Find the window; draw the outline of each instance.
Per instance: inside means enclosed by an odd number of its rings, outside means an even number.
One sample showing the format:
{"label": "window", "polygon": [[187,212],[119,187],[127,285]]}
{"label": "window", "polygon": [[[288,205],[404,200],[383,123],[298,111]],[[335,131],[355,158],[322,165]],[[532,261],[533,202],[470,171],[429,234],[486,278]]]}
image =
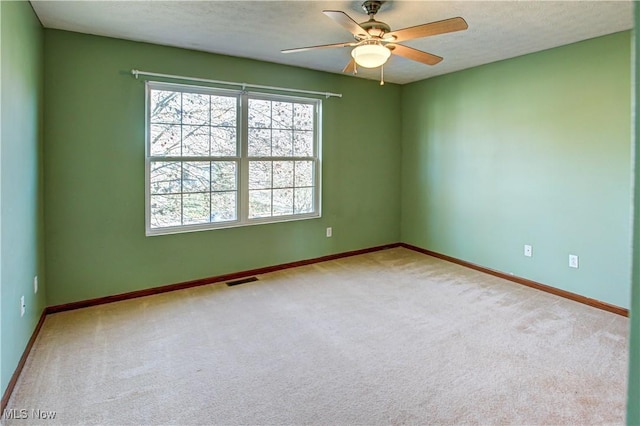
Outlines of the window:
{"label": "window", "polygon": [[320,217],[320,100],[314,99],[243,92],[147,81],[146,146],[146,221],[147,235],[152,235]]}

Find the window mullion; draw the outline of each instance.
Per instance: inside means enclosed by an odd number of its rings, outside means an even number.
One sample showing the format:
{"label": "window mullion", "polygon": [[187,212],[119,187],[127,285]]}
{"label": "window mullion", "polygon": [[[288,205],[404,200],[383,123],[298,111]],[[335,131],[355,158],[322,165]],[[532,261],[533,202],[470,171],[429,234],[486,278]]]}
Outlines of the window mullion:
{"label": "window mullion", "polygon": [[[271,182],[270,195],[271,217],[273,217],[274,209],[274,162],[272,157],[271,163]],[[273,141],[274,143],[273,136],[274,132],[273,113],[273,107],[274,101],[270,100],[271,107],[270,110],[270,122],[269,120],[270,126],[270,148],[271,158],[273,155]]]}
{"label": "window mullion", "polygon": [[[184,226],[184,159],[180,159],[180,223]],[[184,112],[183,93],[180,93],[180,106],[181,110],[180,115],[180,156],[183,157],[184,135]]]}
{"label": "window mullion", "polygon": [[239,221],[243,223],[248,222],[249,208],[249,171],[248,148],[248,94],[244,91],[239,98],[239,128],[238,132],[239,138],[239,170],[237,171],[238,179],[238,187],[237,187],[239,203]]}
{"label": "window mullion", "polygon": [[[210,158],[208,162],[209,164],[209,222],[212,223],[214,214],[213,207],[214,194],[213,189],[213,169],[214,163]],[[212,146],[213,141],[212,126],[212,97],[213,96],[209,95],[208,122],[208,154],[211,159],[212,155],[213,151]]]}

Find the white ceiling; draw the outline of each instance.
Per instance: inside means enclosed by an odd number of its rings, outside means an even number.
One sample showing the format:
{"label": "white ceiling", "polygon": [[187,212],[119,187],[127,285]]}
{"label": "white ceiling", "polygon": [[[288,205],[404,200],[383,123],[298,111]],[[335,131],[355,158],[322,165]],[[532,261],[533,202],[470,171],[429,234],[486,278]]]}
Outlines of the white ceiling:
{"label": "white ceiling", "polygon": [[[342,42],[354,40],[351,34],[320,12],[325,9],[342,10],[359,23],[368,18],[361,8],[362,1],[90,1],[53,1],[31,0],[33,7],[44,27],[179,47],[255,59],[336,73],[340,73],[350,58],[350,48],[323,49],[298,53],[282,54],[281,49]],[[394,30],[458,16],[464,17],[469,26],[469,30],[408,41],[403,44],[444,57],[442,62],[434,66],[428,66],[395,56],[390,59],[384,70],[386,81],[402,84],[620,31],[631,29],[633,25],[633,4],[632,0],[612,1],[396,1],[386,1],[375,19],[388,23]],[[358,77],[377,78],[379,71],[360,70]]]}

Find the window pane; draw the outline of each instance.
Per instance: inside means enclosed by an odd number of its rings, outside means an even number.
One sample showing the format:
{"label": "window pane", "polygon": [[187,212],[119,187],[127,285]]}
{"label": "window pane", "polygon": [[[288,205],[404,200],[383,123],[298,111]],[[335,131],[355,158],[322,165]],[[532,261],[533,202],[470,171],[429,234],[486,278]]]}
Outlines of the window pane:
{"label": "window pane", "polygon": [[294,213],[297,214],[305,213],[309,213],[313,212],[313,188],[295,188],[294,209]]}
{"label": "window pane", "polygon": [[183,126],[182,131],[183,131],[182,156],[209,156],[209,126]]}
{"label": "window pane", "polygon": [[237,189],[236,176],[236,162],[230,161],[214,161],[211,166],[211,179],[212,191],[220,191],[235,190]]}
{"label": "window pane", "polygon": [[271,101],[260,100],[254,99],[249,99],[248,106],[248,126],[251,128],[272,128],[271,115]]}
{"label": "window pane", "polygon": [[313,156],[313,131],[294,131],[294,155],[300,157],[308,157]]}
{"label": "window pane", "polygon": [[183,194],[183,225],[191,224],[206,223],[210,221],[210,193],[205,193]]}
{"label": "window pane", "polygon": [[211,127],[212,149],[211,156],[228,156],[232,157],[237,155],[236,129],[229,127]]}
{"label": "window pane", "polygon": [[176,195],[152,195],[150,200],[151,226],[152,228],[173,226],[181,225],[181,194]]}
{"label": "window pane", "polygon": [[249,190],[249,218],[267,217],[271,216],[271,190]]}
{"label": "window pane", "polygon": [[272,156],[293,156],[293,136],[292,131],[286,130],[273,130]]}
{"label": "window pane", "polygon": [[269,161],[249,161],[249,189],[266,189],[271,188],[272,180],[272,163]]}
{"label": "window pane", "polygon": [[273,187],[276,188],[293,187],[294,181],[294,176],[293,169],[294,161],[273,161]]}
{"label": "window pane", "polygon": [[294,104],[294,128],[298,130],[313,130],[313,112],[314,108],[313,105],[307,104]]}
{"label": "window pane", "polygon": [[295,187],[313,186],[313,161],[295,161]]}
{"label": "window pane", "polygon": [[179,92],[156,90],[151,90],[151,99],[149,107],[150,117],[150,123],[181,123],[181,113],[182,109],[181,104],[181,93]]}
{"label": "window pane", "polygon": [[272,109],[273,128],[282,129],[293,129],[293,104],[286,102],[273,102]]}
{"label": "window pane", "polygon": [[178,162],[152,162],[150,166],[150,190],[151,194],[181,193],[181,164]]}
{"label": "window pane", "polygon": [[271,156],[271,130],[267,129],[249,129],[248,136],[248,155],[252,157]]}
{"label": "window pane", "polygon": [[208,95],[192,93],[182,93],[182,124],[192,124],[207,125],[209,124],[210,110],[210,96]]}
{"label": "window pane", "polygon": [[233,97],[211,96],[211,125],[216,126],[225,126],[236,127],[237,119],[237,100]]}
{"label": "window pane", "polygon": [[285,189],[273,189],[273,216],[284,215],[288,215],[293,214],[293,189],[289,188]]}
{"label": "window pane", "polygon": [[211,204],[212,208],[211,221],[216,222],[233,220],[237,220],[236,207],[236,192],[217,192],[211,194]]}
{"label": "window pane", "polygon": [[198,162],[185,162],[183,165],[183,192],[209,192],[210,188],[210,162],[200,161]]}
{"label": "window pane", "polygon": [[181,130],[181,126],[177,125],[150,125],[150,152],[151,156],[180,156],[181,152],[180,140]]}

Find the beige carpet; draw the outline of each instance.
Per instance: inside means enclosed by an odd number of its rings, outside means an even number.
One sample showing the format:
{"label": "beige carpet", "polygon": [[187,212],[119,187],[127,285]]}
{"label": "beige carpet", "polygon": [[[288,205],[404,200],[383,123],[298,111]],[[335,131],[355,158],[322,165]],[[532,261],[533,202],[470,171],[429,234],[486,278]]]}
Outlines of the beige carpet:
{"label": "beige carpet", "polygon": [[[5,424],[319,424],[324,425],[369,424],[528,424],[624,424],[628,319],[401,248],[397,248],[263,275],[258,282],[231,287],[217,284],[48,316],[7,408],[28,411],[28,420],[5,420]],[[35,421],[31,409],[57,412],[54,420]]]}

